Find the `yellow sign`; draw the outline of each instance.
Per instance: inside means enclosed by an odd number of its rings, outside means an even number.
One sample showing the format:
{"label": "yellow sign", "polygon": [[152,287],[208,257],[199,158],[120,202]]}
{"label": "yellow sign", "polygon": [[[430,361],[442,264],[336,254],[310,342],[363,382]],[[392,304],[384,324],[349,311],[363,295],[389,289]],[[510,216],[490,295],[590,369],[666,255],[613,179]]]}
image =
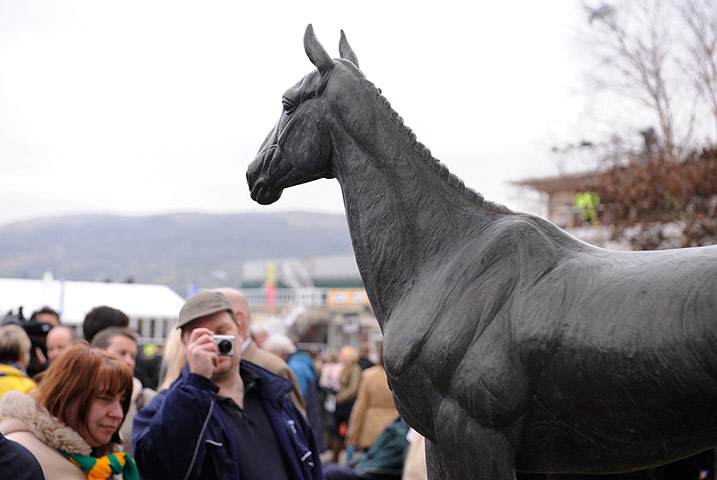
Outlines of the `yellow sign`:
{"label": "yellow sign", "polygon": [[369,305],[369,301],[365,289],[359,288],[343,288],[345,289],[336,288],[327,290],[327,304],[333,306],[350,306]]}

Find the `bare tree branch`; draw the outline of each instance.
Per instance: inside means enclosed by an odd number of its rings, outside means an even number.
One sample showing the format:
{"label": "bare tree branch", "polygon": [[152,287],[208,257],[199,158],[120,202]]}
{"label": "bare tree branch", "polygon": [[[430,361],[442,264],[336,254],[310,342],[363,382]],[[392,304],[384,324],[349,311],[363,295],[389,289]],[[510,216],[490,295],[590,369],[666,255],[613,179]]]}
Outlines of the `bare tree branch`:
{"label": "bare tree branch", "polygon": [[685,0],[680,10],[682,17],[690,32],[692,34],[687,48],[690,53],[690,61],[687,65],[688,73],[693,77],[693,83],[698,91],[704,98],[712,112],[714,122],[717,129],[717,3],[711,0]]}

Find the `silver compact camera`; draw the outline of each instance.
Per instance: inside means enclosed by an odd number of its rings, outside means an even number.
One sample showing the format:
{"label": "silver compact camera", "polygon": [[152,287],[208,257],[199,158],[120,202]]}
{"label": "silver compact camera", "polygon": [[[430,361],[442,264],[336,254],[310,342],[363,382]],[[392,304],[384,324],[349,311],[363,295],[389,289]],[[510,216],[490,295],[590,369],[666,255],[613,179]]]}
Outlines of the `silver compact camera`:
{"label": "silver compact camera", "polygon": [[235,336],[231,335],[211,335],[212,339],[217,343],[219,351],[219,355],[226,356],[233,356],[235,353]]}

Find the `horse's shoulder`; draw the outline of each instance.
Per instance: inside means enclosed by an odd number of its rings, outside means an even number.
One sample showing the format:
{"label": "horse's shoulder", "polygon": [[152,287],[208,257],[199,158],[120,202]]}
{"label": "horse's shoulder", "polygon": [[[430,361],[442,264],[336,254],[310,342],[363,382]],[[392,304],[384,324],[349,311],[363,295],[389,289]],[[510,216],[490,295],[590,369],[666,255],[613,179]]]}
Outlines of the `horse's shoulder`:
{"label": "horse's shoulder", "polygon": [[472,257],[474,264],[472,270],[474,278],[482,277],[487,271],[494,270],[500,271],[499,276],[511,277],[516,281],[532,284],[557,266],[563,259],[576,253],[580,248],[578,242],[554,225],[537,217],[513,214],[498,219],[479,232],[471,240],[466,252]]}

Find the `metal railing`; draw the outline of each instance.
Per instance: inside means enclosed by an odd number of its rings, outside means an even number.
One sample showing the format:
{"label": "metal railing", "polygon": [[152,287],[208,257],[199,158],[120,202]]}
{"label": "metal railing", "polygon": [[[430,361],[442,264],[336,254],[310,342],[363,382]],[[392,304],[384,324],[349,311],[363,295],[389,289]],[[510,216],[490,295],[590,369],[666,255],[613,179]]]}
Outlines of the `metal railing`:
{"label": "metal railing", "polygon": [[[309,306],[322,306],[326,305],[326,295],[327,289],[323,288],[277,288],[274,294],[273,305],[278,306],[302,305]],[[264,288],[241,289],[250,306],[265,306],[269,304],[267,297],[267,290]]]}

